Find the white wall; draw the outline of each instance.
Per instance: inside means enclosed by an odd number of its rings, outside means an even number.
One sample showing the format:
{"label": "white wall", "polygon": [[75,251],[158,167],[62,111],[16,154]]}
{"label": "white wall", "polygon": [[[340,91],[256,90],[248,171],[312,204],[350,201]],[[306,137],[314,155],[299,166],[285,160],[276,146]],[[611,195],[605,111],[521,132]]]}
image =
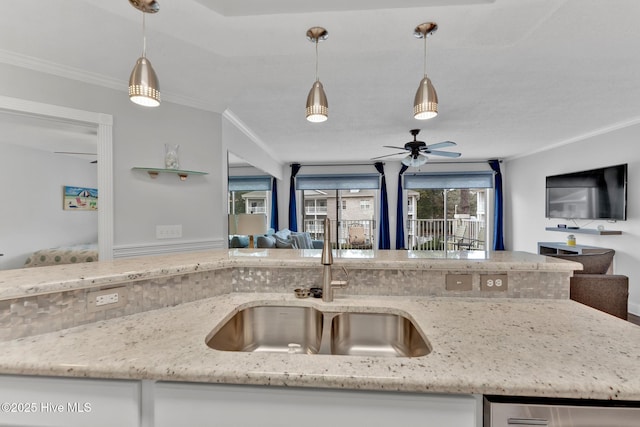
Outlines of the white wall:
{"label": "white wall", "polygon": [[[114,120],[113,128],[114,234],[114,245],[116,256],[178,251],[223,246],[223,229],[226,224],[218,208],[223,197],[223,180],[227,176],[221,165],[226,165],[226,154],[222,154],[221,115],[164,101],[159,107],[152,109],[137,106],[128,100],[125,75],[122,88],[117,90],[0,63],[0,95],[112,115]],[[153,181],[145,173],[132,171],[132,166],[163,167],[164,143],[180,143],[180,165],[184,169],[208,172],[208,176],[190,176],[184,183],[174,175],[162,175]],[[183,237],[179,239],[156,240],[155,225],[182,225]]]}
{"label": "white wall", "polygon": [[97,242],[98,229],[97,211],[63,211],[63,186],[68,185],[93,188],[97,187],[96,165],[87,160],[25,147],[11,143],[0,145],[3,160],[0,167],[0,201],[0,253],[4,253],[4,257],[0,258],[0,267],[5,269],[22,267],[29,254],[40,249],[66,245]]}
{"label": "white wall", "polygon": [[614,249],[616,253],[614,261],[614,272],[628,276],[630,287],[629,310],[635,314],[640,314],[640,253],[638,249],[638,238],[640,233],[640,151],[637,146],[640,138],[640,125],[634,125],[543,152],[507,161],[507,174],[504,178],[505,184],[505,216],[507,223],[505,231],[507,249],[537,252],[537,242],[542,241],[566,242],[567,233],[545,231],[545,227],[552,227],[568,221],[545,219],[545,176],[624,163],[628,163],[628,188],[627,221],[612,223],[605,221],[578,221],[576,225],[586,228],[595,228],[600,224],[609,229],[623,231],[622,235],[602,236],[598,235],[576,234],[577,243]]}

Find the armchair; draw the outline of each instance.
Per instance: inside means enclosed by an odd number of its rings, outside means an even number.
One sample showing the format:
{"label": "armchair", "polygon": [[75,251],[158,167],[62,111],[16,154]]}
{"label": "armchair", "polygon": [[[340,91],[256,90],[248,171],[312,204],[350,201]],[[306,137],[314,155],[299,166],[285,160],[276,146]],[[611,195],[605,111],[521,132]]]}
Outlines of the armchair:
{"label": "armchair", "polygon": [[615,250],[611,250],[601,253],[577,254],[555,254],[550,256],[581,263],[584,267],[583,271],[576,270],[570,281],[570,298],[576,301],[620,318],[627,320],[628,308],[628,277],[622,275],[606,274],[613,260]]}

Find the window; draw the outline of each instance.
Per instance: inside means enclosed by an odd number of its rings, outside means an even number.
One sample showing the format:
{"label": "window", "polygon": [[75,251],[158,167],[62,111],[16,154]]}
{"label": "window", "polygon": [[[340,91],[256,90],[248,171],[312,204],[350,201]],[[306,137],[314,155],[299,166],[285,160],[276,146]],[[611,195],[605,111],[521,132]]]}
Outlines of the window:
{"label": "window", "polygon": [[481,172],[445,173],[416,174],[405,176],[404,186],[408,190],[407,234],[410,249],[447,250],[453,249],[482,250],[487,249],[487,214],[488,192],[493,186],[493,171]]}
{"label": "window", "polygon": [[270,221],[271,177],[267,176],[230,176],[228,179],[228,214],[238,214],[242,213],[257,214],[266,214],[268,225]]}
{"label": "window", "polygon": [[[296,178],[296,188],[302,191],[304,214],[303,229],[311,233],[314,239],[324,239],[324,219],[329,218],[331,222],[332,240],[334,247],[342,249],[355,248],[373,248],[375,241],[375,212],[371,207],[375,205],[378,194],[379,180],[379,174],[355,174],[351,175],[301,175]],[[361,208],[363,200],[370,209],[366,211]]]}
{"label": "window", "polygon": [[363,210],[370,210],[371,208],[371,200],[360,200],[360,209]]}

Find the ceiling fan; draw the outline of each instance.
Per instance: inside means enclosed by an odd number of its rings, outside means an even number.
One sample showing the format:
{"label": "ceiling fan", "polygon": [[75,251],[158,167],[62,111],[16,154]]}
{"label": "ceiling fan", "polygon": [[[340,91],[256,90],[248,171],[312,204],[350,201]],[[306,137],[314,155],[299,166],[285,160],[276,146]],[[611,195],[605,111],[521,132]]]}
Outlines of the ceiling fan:
{"label": "ceiling fan", "polygon": [[[97,154],[95,153],[81,152],[59,151],[54,151],[54,154],[61,154],[75,156],[85,156],[83,155],[90,156],[97,156]],[[89,163],[97,163],[97,160],[94,160]]]}
{"label": "ceiling fan", "polygon": [[402,161],[403,164],[409,166],[420,166],[426,163],[428,159],[426,155],[433,155],[454,158],[460,157],[461,153],[436,150],[438,148],[453,146],[458,145],[454,142],[450,141],[445,141],[429,145],[422,141],[418,141],[417,139],[420,129],[412,129],[410,132],[413,137],[413,141],[407,142],[404,147],[392,146],[385,146],[383,147],[405,150],[401,152],[376,157],[371,159],[372,160],[403,154],[410,152]]}

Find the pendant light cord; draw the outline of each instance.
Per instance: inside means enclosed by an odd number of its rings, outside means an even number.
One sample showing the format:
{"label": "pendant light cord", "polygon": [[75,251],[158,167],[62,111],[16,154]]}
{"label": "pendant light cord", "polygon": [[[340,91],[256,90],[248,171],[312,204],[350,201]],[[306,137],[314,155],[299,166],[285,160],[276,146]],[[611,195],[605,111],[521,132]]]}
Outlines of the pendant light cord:
{"label": "pendant light cord", "polygon": [[146,58],[146,32],[145,17],[146,13],[144,12],[142,12],[143,16],[142,24],[143,36],[143,50],[142,57]]}
{"label": "pendant light cord", "polygon": [[427,38],[428,36],[425,32],[424,37],[424,77],[427,77]]}
{"label": "pendant light cord", "polygon": [[318,47],[319,41],[317,37],[315,41],[316,64],[316,68],[315,72],[316,76],[316,81],[319,81],[319,74],[318,69],[319,71],[318,51]]}

